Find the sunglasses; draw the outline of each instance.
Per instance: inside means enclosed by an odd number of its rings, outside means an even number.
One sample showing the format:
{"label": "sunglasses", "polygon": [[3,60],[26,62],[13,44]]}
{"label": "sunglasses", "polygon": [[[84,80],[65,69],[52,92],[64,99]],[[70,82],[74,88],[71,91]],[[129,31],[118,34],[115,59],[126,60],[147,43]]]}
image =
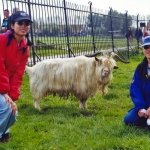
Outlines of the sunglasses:
{"label": "sunglasses", "polygon": [[29,23],[31,22],[22,20],[17,22],[16,22],[19,26],[26,25],[24,26],[29,26],[31,24]]}
{"label": "sunglasses", "polygon": [[150,45],[145,45],[144,48],[146,51],[149,47],[150,49]]}

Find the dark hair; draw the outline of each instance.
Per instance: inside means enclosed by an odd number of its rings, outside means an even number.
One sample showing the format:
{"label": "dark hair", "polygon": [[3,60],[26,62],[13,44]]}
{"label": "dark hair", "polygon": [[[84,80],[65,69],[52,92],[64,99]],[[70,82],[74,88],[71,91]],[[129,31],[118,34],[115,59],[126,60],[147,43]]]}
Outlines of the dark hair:
{"label": "dark hair", "polygon": [[28,32],[25,36],[27,40],[27,44],[28,46],[32,46],[33,44],[32,40],[31,42],[29,38],[29,34]]}
{"label": "dark hair", "polygon": [[137,67],[137,71],[139,72],[140,76],[144,78],[145,81],[148,81],[147,78],[146,74],[147,76],[147,68],[144,66],[147,66],[148,62],[146,57],[145,56],[143,60]]}
{"label": "dark hair", "polygon": [[7,9],[3,10],[9,12],[9,10]]}

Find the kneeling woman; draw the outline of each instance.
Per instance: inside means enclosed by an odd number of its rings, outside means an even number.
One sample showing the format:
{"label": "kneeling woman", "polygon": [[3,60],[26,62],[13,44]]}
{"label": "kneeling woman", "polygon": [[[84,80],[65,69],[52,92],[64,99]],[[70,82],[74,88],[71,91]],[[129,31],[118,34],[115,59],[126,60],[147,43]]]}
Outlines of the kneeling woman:
{"label": "kneeling woman", "polygon": [[[130,86],[130,93],[131,99],[134,105],[134,106],[127,114],[124,119],[124,121],[126,125],[131,125],[145,127],[149,127],[150,111],[150,36],[146,36],[143,40],[142,49],[144,56],[145,56],[143,60],[137,67],[134,73],[134,74],[131,85]],[[148,123],[147,121],[148,118]]]}
{"label": "kneeling woman", "polygon": [[[17,114],[17,106],[15,102],[19,98],[20,92],[20,87],[22,83],[22,79],[27,61],[28,61],[29,51],[29,50],[28,46],[32,45],[32,44],[28,38],[28,33],[30,29],[30,25],[32,22],[28,14],[23,11],[19,11],[12,15],[11,26],[11,30],[8,30],[6,33],[0,34],[0,142],[7,142],[9,139],[9,128],[15,123]],[[27,41],[26,42],[25,36],[27,37]]]}

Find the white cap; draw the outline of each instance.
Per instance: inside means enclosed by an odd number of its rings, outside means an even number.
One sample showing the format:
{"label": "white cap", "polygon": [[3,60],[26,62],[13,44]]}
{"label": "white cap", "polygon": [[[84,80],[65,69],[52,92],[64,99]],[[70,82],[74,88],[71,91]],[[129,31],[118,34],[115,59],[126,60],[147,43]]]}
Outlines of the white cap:
{"label": "white cap", "polygon": [[150,125],[150,118],[148,118],[147,121],[147,125]]}
{"label": "white cap", "polygon": [[146,36],[143,40],[142,47],[148,45],[150,45],[150,36]]}

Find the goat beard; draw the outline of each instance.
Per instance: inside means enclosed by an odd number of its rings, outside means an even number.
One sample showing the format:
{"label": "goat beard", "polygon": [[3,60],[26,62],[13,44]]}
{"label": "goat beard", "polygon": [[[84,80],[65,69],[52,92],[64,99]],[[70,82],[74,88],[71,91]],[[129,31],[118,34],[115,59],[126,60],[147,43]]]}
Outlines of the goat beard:
{"label": "goat beard", "polygon": [[104,95],[108,92],[108,85],[110,82],[111,81],[104,82],[98,81],[97,84],[99,91],[101,91],[103,96]]}

